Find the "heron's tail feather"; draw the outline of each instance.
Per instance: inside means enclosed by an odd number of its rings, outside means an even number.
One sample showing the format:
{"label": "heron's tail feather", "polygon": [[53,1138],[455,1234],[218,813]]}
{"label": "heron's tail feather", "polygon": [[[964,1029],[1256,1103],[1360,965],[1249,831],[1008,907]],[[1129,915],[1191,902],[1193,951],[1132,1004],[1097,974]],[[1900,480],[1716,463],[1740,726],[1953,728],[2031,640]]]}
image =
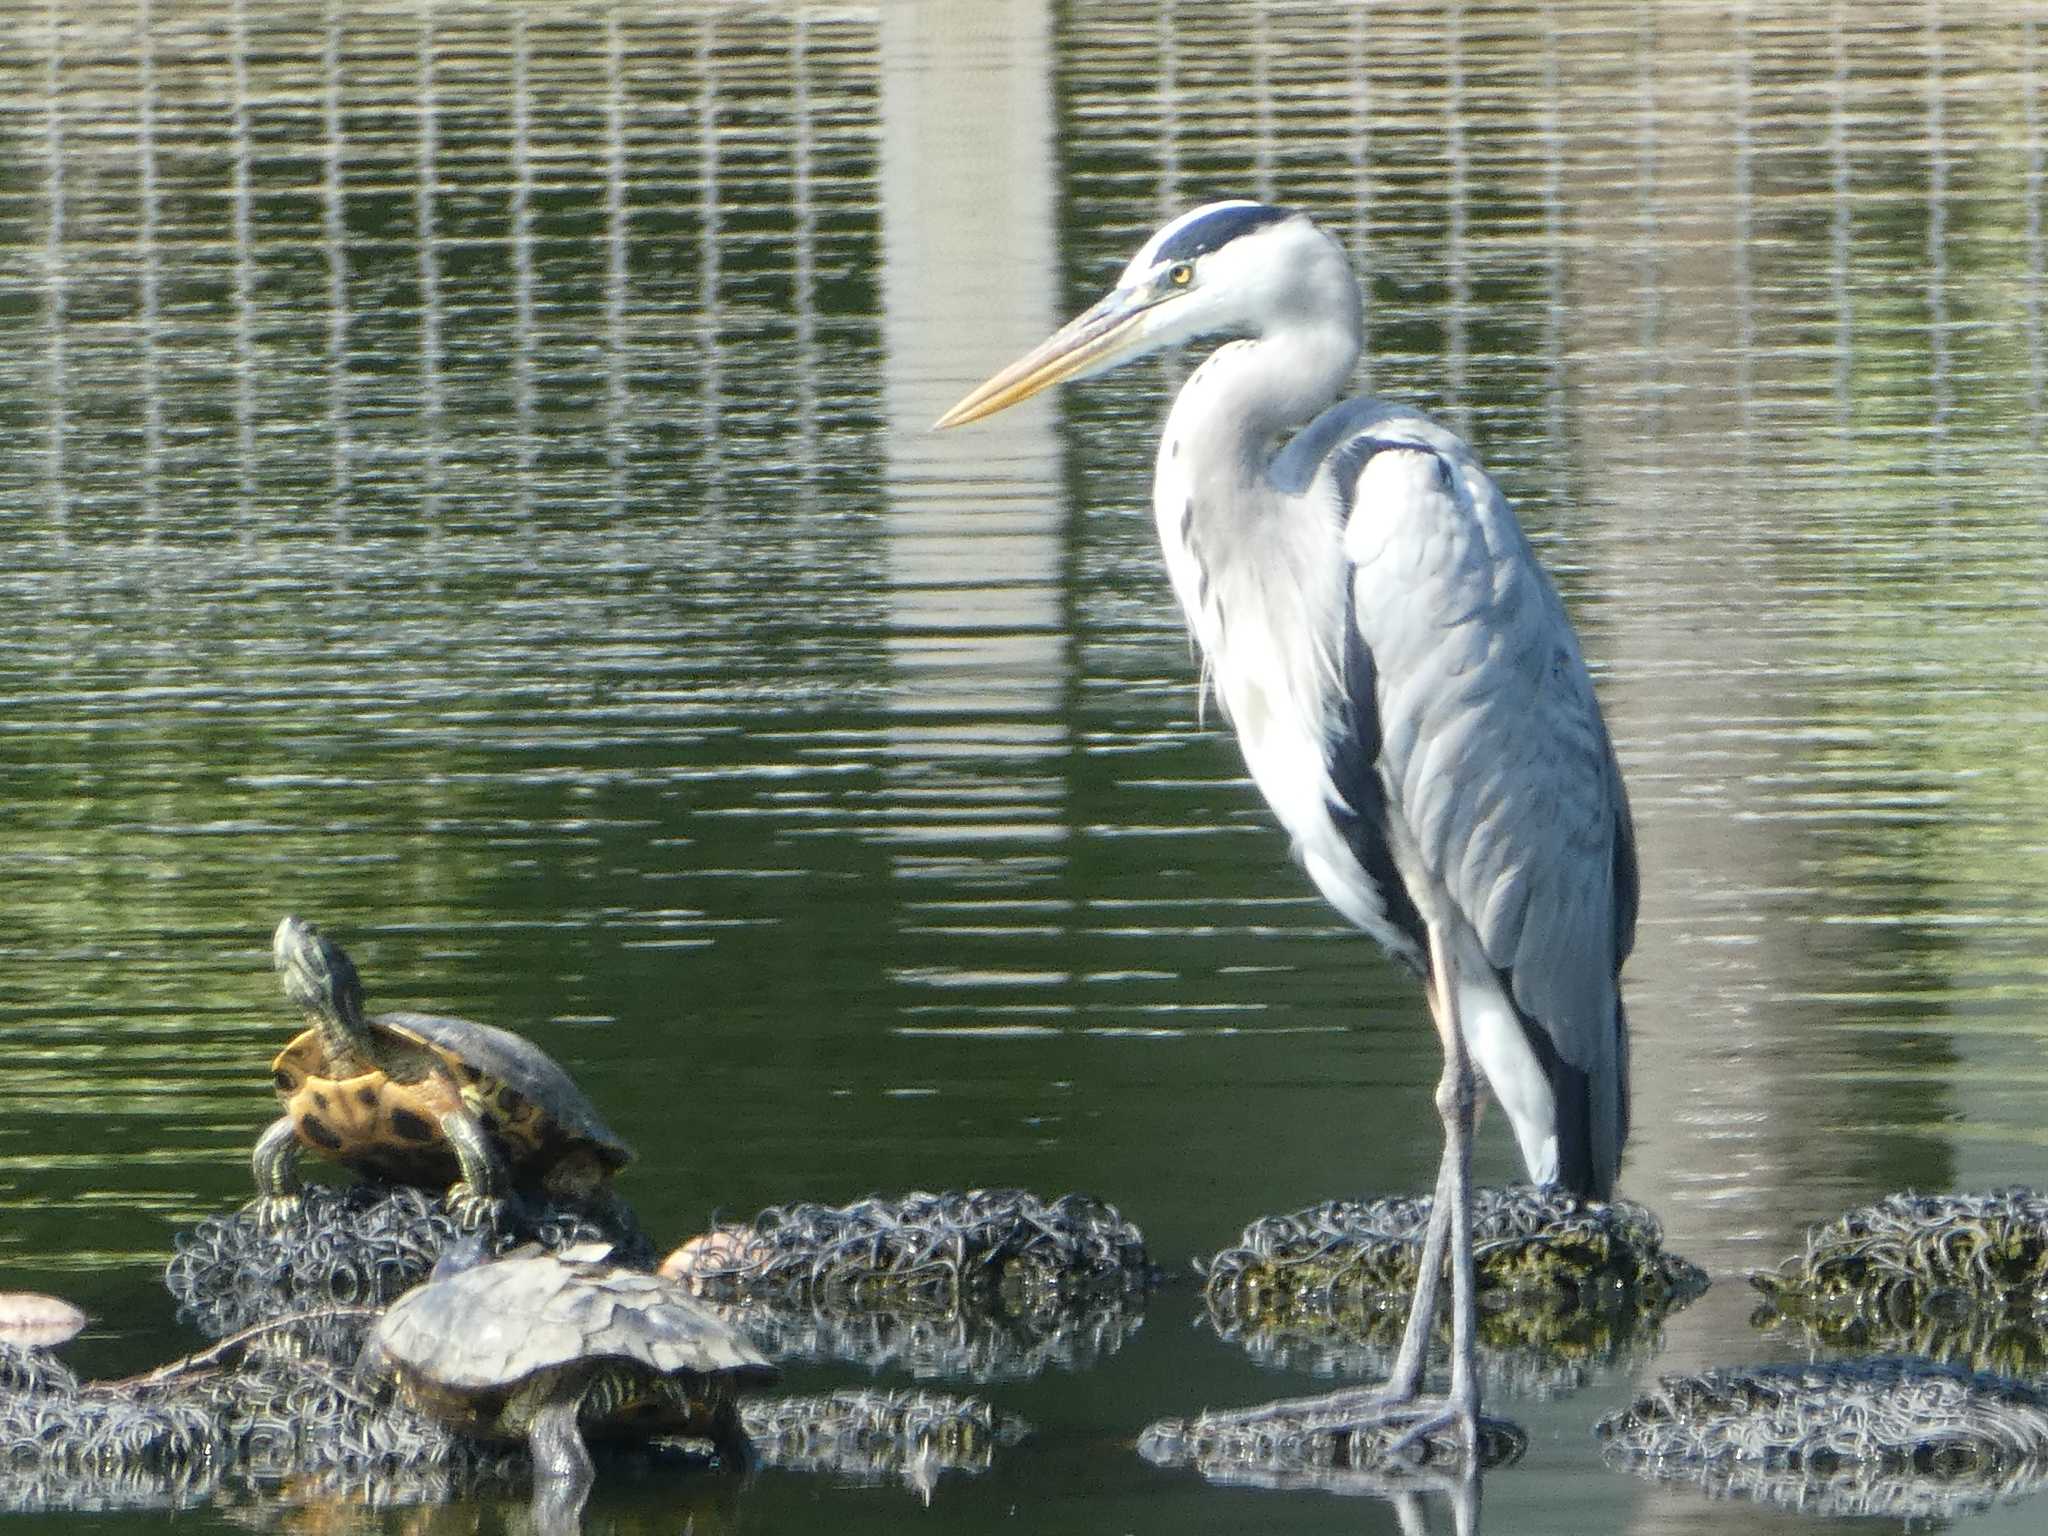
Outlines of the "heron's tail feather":
{"label": "heron's tail feather", "polygon": [[1532,1181],[1560,1186],[1583,1198],[1608,1200],[1614,1189],[1629,1121],[1627,1025],[1616,985],[1607,1026],[1568,1026],[1555,1032],[1522,1008],[1506,971],[1461,976],[1458,1001],[1460,1023],[1474,1062],[1510,1121]]}
{"label": "heron's tail feather", "polygon": [[[1583,1199],[1612,1199],[1629,1125],[1627,1026],[1624,1008],[1617,995],[1615,1006],[1615,1049],[1607,1071],[1585,1071],[1561,1059],[1545,1040],[1538,1053],[1550,1078],[1557,1105],[1558,1183]],[[1525,1026],[1536,1036],[1542,1033],[1525,1020]]]}

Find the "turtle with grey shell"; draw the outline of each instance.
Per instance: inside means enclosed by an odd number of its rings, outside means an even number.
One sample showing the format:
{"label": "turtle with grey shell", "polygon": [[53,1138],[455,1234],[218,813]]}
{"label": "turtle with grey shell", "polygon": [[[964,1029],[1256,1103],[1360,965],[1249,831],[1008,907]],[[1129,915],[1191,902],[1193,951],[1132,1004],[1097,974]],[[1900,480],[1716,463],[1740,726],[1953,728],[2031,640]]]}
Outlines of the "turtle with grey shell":
{"label": "turtle with grey shell", "polygon": [[406,1011],[365,1014],[363,985],[346,951],[312,924],[287,915],[274,933],[273,961],[287,999],[303,1013],[307,1026],[272,1062],[273,1082],[284,1112],[259,1138],[252,1157],[259,1217],[273,1221],[286,1214],[301,1188],[296,1161],[303,1146],[368,1176],[434,1190],[447,1187],[450,1209],[468,1226],[493,1225],[510,1195],[519,1188],[602,1210],[611,1206],[610,1178],[634,1156],[564,1070],[533,1043],[508,1031],[466,1019]]}
{"label": "turtle with grey shell", "polygon": [[365,1352],[366,1368],[389,1371],[413,1406],[461,1434],[486,1441],[528,1441],[534,1463],[537,1513],[543,1528],[562,1528],[579,1511],[595,1474],[584,1438],[641,1440],[657,1435],[681,1435],[711,1441],[725,1466],[749,1467],[752,1449],[736,1408],[739,1390],[777,1376],[768,1360],[674,1280],[606,1263],[610,1245],[586,1242],[552,1254],[531,1245],[494,1261],[476,1263],[482,1249],[473,1238],[444,1258],[432,1277],[386,1309]]}

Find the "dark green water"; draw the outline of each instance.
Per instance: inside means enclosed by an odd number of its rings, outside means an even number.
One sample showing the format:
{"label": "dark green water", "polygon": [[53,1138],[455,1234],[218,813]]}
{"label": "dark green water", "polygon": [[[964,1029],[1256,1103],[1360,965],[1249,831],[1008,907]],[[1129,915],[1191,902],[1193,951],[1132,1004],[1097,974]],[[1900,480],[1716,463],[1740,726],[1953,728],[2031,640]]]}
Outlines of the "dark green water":
{"label": "dark green water", "polygon": [[[2048,1181],[2048,553],[2042,194],[2046,14],[2036,4],[1712,5],[887,4],[876,7],[1,2],[0,39],[0,1286],[61,1290],[98,1319],[68,1358],[93,1374],[143,1367],[186,1346],[157,1278],[176,1230],[246,1197],[248,1144],[272,1112],[264,1065],[289,1028],[267,969],[270,927],[297,910],[344,937],[380,1002],[460,1010],[525,1030],[567,1063],[641,1155],[624,1191],[664,1238],[773,1201],[981,1183],[1092,1189],[1122,1206],[1176,1272],[1259,1213],[1428,1182],[1436,1047],[1413,987],[1313,899],[1197,690],[1147,512],[1153,433],[1179,365],[1139,368],[943,439],[924,430],[946,404],[1090,298],[1161,215],[1227,193],[1299,202],[1343,232],[1372,284],[1372,388],[1437,409],[1478,441],[1568,593],[1631,781],[1646,887],[1630,986],[1638,1125],[1623,1184],[1719,1282],[1650,1352],[1555,1400],[1497,1399],[1532,1432],[1528,1458],[1486,1484],[1487,1527],[1515,1533],[1811,1526],[1604,1469],[1587,1427],[1657,1371],[1771,1357],[1739,1277],[1793,1249],[1804,1225],[1887,1190]],[[1210,1334],[1181,1287],[1098,1365],[986,1389],[1039,1435],[932,1500],[775,1473],[735,1496],[657,1482],[600,1487],[590,1529],[1394,1529],[1377,1502],[1215,1488],[1140,1463],[1128,1442],[1152,1417],[1309,1389]],[[341,1526],[496,1528],[516,1510],[321,1514]],[[163,1525],[145,1515],[17,1517],[65,1530]],[[1970,1530],[2035,1530],[2039,1500],[1962,1522]],[[1514,1173],[1507,1136],[1488,1121],[1481,1177]]]}

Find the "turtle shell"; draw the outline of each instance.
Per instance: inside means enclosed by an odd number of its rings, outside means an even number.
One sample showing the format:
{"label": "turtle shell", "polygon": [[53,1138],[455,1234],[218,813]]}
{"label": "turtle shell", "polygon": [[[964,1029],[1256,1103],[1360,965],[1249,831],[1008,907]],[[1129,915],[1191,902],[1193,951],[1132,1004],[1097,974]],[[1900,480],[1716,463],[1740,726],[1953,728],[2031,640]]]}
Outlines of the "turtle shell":
{"label": "turtle shell", "polygon": [[627,1164],[634,1154],[609,1127],[563,1068],[531,1042],[511,1032],[467,1019],[396,1010],[367,1019],[387,1066],[345,1078],[332,1076],[318,1030],[308,1029],[292,1039],[272,1062],[273,1084],[303,1143],[336,1160],[404,1182],[436,1187],[459,1176],[459,1165],[440,1128],[440,1116],[469,1105],[489,1127],[519,1185],[536,1186],[557,1166],[582,1154],[600,1178]]}
{"label": "turtle shell", "polygon": [[696,1428],[744,1382],[771,1379],[776,1370],[755,1348],[674,1282],[651,1274],[544,1253],[531,1253],[492,1261],[421,1285],[393,1302],[379,1321],[373,1341],[379,1354],[425,1410],[469,1433],[514,1437],[525,1433],[532,1407],[559,1384],[587,1391],[582,1410],[585,1430]]}

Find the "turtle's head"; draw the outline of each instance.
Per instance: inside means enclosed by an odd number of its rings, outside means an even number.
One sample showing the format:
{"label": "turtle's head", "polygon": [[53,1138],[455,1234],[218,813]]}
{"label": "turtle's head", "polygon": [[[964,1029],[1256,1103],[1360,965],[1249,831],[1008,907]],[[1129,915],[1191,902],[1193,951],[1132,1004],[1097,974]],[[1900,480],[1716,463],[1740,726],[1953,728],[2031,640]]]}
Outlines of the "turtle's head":
{"label": "turtle's head", "polygon": [[287,999],[320,1034],[335,1075],[368,1068],[366,1057],[370,1037],[364,1014],[364,992],[356,969],[346,953],[312,924],[288,914],[278,925],[273,940],[273,964]]}
{"label": "turtle's head", "polygon": [[455,1239],[444,1247],[429,1276],[429,1281],[440,1281],[474,1268],[491,1258],[491,1242],[483,1232],[471,1232]]}

